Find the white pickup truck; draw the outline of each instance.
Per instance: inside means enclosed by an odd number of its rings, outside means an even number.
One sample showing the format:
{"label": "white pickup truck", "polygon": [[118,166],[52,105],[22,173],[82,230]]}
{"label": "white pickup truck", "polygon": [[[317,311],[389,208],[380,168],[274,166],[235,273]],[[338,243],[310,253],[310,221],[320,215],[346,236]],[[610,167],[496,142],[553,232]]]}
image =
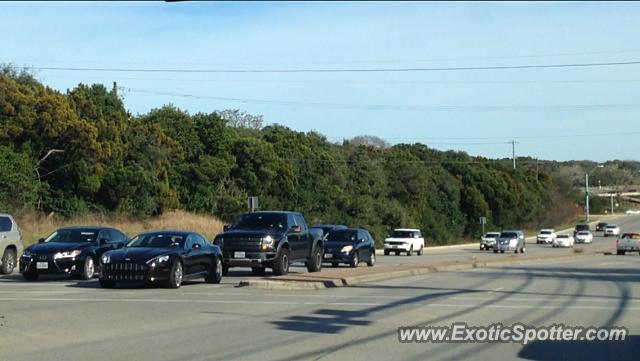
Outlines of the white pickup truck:
{"label": "white pickup truck", "polygon": [[623,255],[627,252],[638,252],[640,255],[640,233],[625,233],[617,239],[616,244],[617,255]]}

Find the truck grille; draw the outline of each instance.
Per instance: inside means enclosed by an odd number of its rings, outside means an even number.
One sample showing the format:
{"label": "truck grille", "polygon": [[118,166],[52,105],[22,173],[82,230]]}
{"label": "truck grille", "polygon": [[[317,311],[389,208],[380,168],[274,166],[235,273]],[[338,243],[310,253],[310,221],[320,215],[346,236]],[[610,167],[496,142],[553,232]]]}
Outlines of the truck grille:
{"label": "truck grille", "polygon": [[261,243],[262,241],[262,237],[234,237],[228,238],[224,238],[223,248],[225,251],[242,250],[260,250]]}
{"label": "truck grille", "polygon": [[145,280],[148,268],[146,265],[139,264],[133,263],[115,263],[103,265],[103,277],[115,281],[140,281]]}

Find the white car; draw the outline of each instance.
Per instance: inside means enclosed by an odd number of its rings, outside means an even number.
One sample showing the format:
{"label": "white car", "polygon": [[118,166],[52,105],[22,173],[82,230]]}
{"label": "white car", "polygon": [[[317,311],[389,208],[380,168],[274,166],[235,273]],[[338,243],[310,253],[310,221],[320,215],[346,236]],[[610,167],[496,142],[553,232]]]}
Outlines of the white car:
{"label": "white car", "polygon": [[618,255],[623,255],[627,252],[638,252],[640,255],[640,233],[624,233],[616,242],[616,249]]}
{"label": "white car", "polygon": [[553,241],[557,236],[554,229],[542,229],[536,238],[536,243],[539,244],[543,243],[546,244],[551,244]]}
{"label": "white car", "polygon": [[605,227],[604,231],[604,235],[605,237],[612,236],[619,236],[620,234],[620,227],[617,225],[613,224],[609,224]]}
{"label": "white car", "polygon": [[552,247],[562,247],[566,248],[574,246],[575,240],[573,236],[569,235],[558,235],[555,239],[552,244]]}
{"label": "white car", "polygon": [[480,250],[487,250],[491,249],[495,246],[496,240],[500,235],[500,232],[488,232],[483,236],[481,237],[480,246]]}
{"label": "white car", "polygon": [[423,255],[424,239],[419,229],[395,229],[389,237],[384,240],[384,254],[388,255],[393,252],[397,255],[401,253],[405,253],[409,256],[415,252],[419,255]]}
{"label": "white car", "polygon": [[576,234],[575,239],[575,243],[592,243],[593,241],[593,236],[591,232],[589,231],[581,231]]}
{"label": "white car", "polygon": [[640,210],[627,210],[625,213],[628,215],[636,215],[640,214]]}

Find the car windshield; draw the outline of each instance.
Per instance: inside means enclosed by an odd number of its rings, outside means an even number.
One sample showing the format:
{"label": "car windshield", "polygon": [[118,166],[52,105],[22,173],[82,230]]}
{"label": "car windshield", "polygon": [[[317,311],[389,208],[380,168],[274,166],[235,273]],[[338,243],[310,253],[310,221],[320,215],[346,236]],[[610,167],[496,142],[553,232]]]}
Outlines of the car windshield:
{"label": "car windshield", "polygon": [[411,231],[408,231],[394,230],[391,235],[392,238],[413,238],[415,232]]}
{"label": "car windshield", "polygon": [[516,238],[518,237],[517,233],[513,232],[503,232],[500,234],[500,238]]}
{"label": "car windshield", "polygon": [[98,230],[92,229],[61,229],[53,233],[45,239],[45,242],[62,242],[71,243],[92,242],[96,240],[98,232]]}
{"label": "car windshield", "polygon": [[577,225],[576,228],[576,230],[580,231],[581,230],[588,230],[589,228],[589,226],[587,225]]}
{"label": "car windshield", "polygon": [[549,235],[553,232],[549,231],[541,231],[540,234],[545,235]]}
{"label": "car windshield", "polygon": [[640,240],[640,234],[638,233],[634,233],[630,234],[625,234],[621,237],[623,238],[635,240]]}
{"label": "car windshield", "polygon": [[566,239],[570,237],[567,235],[558,235],[557,238]]}
{"label": "car windshield", "polygon": [[181,247],[184,245],[186,236],[183,234],[167,233],[149,233],[145,234],[142,234],[135,237],[128,243],[126,247],[143,247],[160,248]]}
{"label": "car windshield", "polygon": [[501,234],[497,233],[487,233],[485,236],[485,238],[495,238],[499,236]]}
{"label": "car windshield", "polygon": [[230,229],[273,229],[286,230],[287,218],[285,214],[271,213],[250,213],[241,215],[232,225]]}
{"label": "car windshield", "polygon": [[578,232],[578,235],[582,235],[585,236],[590,234],[590,233],[586,231],[585,231]]}
{"label": "car windshield", "polygon": [[357,232],[352,230],[337,230],[330,232],[327,238],[327,242],[329,243],[334,242],[355,242],[357,238]]}
{"label": "car windshield", "polygon": [[609,225],[605,227],[608,229],[613,229],[617,228],[617,225]]}

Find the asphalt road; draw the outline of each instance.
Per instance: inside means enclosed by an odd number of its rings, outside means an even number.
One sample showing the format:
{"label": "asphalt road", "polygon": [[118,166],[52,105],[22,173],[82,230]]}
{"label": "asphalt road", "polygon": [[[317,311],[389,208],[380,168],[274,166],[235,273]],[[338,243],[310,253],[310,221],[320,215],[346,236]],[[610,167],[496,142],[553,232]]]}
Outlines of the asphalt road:
{"label": "asphalt road", "polygon": [[[235,270],[220,286],[191,281],[177,290],[130,287],[108,290],[99,288],[96,281],[73,281],[56,278],[34,283],[23,282],[17,275],[0,278],[0,360],[220,360],[284,360],[315,359],[380,360],[512,360],[516,358],[530,360],[635,360],[640,349],[640,259],[637,255],[615,256],[596,255],[571,261],[442,273],[371,283],[354,287],[309,291],[270,291],[234,287],[239,279],[248,275],[247,271]],[[428,343],[404,344],[398,342],[397,327],[414,325],[451,325],[455,321],[477,326],[486,326],[498,322],[508,325],[519,322],[534,326],[562,323],[575,326],[623,326],[630,330],[631,336],[624,342],[562,342],[540,341],[528,345],[483,343],[443,344]],[[623,231],[640,224],[640,218],[630,217],[620,221]],[[572,252],[531,245],[530,252]],[[613,239],[596,239],[593,246],[610,247]],[[464,250],[452,249],[442,253],[459,253],[459,257],[468,257]],[[393,257],[388,259],[411,260],[418,257]],[[489,253],[485,257],[503,257]]]}

